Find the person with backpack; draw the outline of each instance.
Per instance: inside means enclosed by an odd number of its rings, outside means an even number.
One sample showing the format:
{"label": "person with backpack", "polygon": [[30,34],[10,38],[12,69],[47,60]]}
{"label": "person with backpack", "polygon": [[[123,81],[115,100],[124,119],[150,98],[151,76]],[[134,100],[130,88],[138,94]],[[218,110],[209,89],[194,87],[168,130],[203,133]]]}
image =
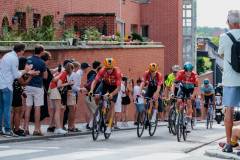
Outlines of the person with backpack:
{"label": "person with backpack", "polygon": [[240,10],[232,10],[228,12],[228,16],[227,20],[229,28],[230,28],[229,32],[225,33],[220,36],[219,47],[218,54],[222,57],[224,58],[223,75],[223,107],[224,105],[226,109],[225,112],[225,117],[224,121],[226,133],[227,141],[225,145],[224,144],[222,152],[233,152],[231,141],[233,122],[233,115],[234,107],[240,107],[240,52]]}

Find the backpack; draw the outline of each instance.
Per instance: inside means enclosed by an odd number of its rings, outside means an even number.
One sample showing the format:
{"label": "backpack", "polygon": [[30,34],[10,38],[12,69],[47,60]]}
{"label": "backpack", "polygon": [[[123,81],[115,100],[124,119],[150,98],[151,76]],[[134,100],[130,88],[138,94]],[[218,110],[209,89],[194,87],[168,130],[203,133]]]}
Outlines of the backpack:
{"label": "backpack", "polygon": [[240,73],[240,41],[237,41],[232,34],[228,32],[227,34],[232,41],[233,43],[231,50],[231,62],[228,63],[232,66],[232,68],[233,70],[239,73]]}

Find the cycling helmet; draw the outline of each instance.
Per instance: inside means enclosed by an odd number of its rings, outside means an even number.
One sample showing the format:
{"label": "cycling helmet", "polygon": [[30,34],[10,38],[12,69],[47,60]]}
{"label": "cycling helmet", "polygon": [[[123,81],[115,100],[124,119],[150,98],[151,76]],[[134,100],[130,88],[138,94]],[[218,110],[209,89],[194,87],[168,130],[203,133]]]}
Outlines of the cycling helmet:
{"label": "cycling helmet", "polygon": [[114,68],[115,66],[115,60],[112,58],[107,58],[104,60],[104,64],[105,68],[110,69]]}
{"label": "cycling helmet", "polygon": [[179,65],[174,65],[173,67],[172,65],[172,70],[173,72],[177,72],[181,69]]}
{"label": "cycling helmet", "polygon": [[204,79],[203,83],[206,85],[210,84],[209,83],[209,79]]}
{"label": "cycling helmet", "polygon": [[150,63],[149,66],[149,68],[148,68],[150,72],[156,72],[158,69],[158,65],[155,63]]}
{"label": "cycling helmet", "polygon": [[184,70],[187,71],[192,71],[194,67],[193,66],[191,62],[186,62],[184,65]]}

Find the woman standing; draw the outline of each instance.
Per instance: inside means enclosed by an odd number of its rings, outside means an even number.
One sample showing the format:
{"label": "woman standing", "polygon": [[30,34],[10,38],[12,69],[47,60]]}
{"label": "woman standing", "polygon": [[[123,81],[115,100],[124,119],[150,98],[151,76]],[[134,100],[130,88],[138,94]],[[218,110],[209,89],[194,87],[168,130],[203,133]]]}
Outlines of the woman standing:
{"label": "woman standing", "polygon": [[128,87],[128,79],[127,77],[123,77],[122,80],[121,88],[122,94],[122,119],[123,125],[124,127],[128,127],[127,121],[128,111],[128,105],[129,105],[131,101],[129,96],[130,92],[129,88]]}

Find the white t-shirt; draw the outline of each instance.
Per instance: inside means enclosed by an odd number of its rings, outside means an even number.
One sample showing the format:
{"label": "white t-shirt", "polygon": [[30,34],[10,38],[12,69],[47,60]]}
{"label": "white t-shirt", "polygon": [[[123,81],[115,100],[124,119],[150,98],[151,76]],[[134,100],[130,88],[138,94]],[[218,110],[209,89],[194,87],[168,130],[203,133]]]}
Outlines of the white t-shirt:
{"label": "white t-shirt", "polygon": [[134,86],[133,92],[134,102],[134,103],[143,104],[144,102],[144,101],[143,97],[138,97],[138,100],[136,101],[137,96],[140,95],[141,95],[141,91],[140,86],[136,86],[138,85]]}
{"label": "white t-shirt", "polygon": [[126,93],[126,88],[123,82],[121,84],[121,95],[122,97],[126,97],[127,96]]}
{"label": "white t-shirt", "polygon": [[[227,34],[226,35],[225,33],[220,36],[219,47],[218,54],[220,55],[224,54],[223,79],[223,85],[226,86],[230,87],[233,86],[240,86],[240,73],[235,72],[232,68],[232,66],[228,63],[231,62],[231,48],[233,44],[233,43],[230,38],[229,38]],[[234,36],[236,40],[240,40],[240,29],[234,29],[229,32]]]}

